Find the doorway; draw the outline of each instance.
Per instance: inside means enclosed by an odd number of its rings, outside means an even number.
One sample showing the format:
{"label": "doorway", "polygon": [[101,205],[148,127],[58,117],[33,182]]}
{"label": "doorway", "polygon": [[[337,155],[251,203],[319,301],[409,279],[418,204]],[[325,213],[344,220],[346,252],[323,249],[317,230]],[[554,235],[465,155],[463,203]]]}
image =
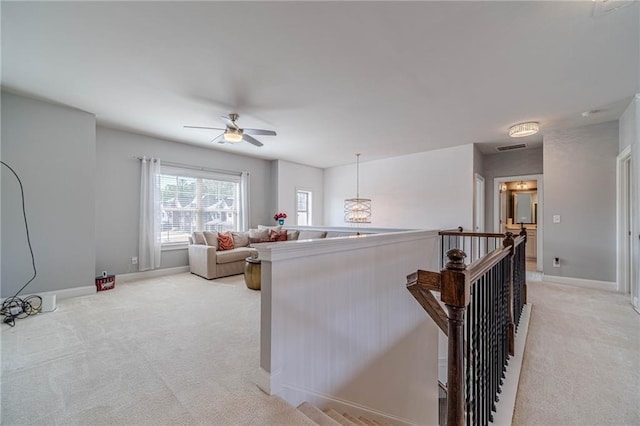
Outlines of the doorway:
{"label": "doorway", "polygon": [[521,227],[520,223],[524,223],[528,233],[527,250],[527,269],[531,271],[543,272],[543,205],[544,195],[542,174],[503,177],[495,178],[493,191],[494,197],[494,232],[501,233],[508,231],[516,233]]}
{"label": "doorway", "polygon": [[633,268],[634,250],[632,236],[632,218],[633,194],[631,189],[632,185],[632,176],[631,147],[629,146],[618,155],[617,160],[617,243],[618,247],[617,264],[617,290],[622,293],[629,294],[631,303],[637,298],[636,289],[632,286]]}
{"label": "doorway", "polygon": [[474,176],[475,182],[474,193],[475,197],[474,210],[474,232],[479,233],[484,232],[484,223],[485,201],[485,179],[479,174],[475,173]]}

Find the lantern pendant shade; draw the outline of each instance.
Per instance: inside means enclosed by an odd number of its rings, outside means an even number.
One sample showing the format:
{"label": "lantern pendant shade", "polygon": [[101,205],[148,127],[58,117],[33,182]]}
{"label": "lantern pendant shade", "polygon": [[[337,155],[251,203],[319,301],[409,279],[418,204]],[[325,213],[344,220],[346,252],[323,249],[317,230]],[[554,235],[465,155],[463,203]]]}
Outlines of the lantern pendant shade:
{"label": "lantern pendant shade", "polygon": [[360,198],[359,193],[359,160],[360,154],[357,154],[357,186],[356,197],[354,198],[345,199],[344,204],[344,219],[346,223],[371,223],[371,199],[364,198]]}

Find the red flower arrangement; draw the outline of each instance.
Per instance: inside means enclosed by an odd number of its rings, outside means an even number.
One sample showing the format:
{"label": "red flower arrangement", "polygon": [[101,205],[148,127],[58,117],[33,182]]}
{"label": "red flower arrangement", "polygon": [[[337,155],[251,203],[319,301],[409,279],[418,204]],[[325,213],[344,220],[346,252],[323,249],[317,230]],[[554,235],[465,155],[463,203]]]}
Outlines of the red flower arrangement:
{"label": "red flower arrangement", "polygon": [[274,215],[274,220],[285,219],[287,218],[287,214],[284,212],[279,212]]}

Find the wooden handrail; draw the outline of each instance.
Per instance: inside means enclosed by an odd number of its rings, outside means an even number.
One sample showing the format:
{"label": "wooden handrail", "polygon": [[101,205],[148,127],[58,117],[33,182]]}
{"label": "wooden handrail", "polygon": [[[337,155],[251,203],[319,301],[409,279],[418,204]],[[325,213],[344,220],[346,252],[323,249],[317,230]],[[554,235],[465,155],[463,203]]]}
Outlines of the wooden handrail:
{"label": "wooden handrail", "polygon": [[504,238],[505,235],[500,233],[477,233],[473,232],[453,231],[439,231],[439,236],[464,236],[492,238]]}
{"label": "wooden handrail", "polygon": [[511,254],[512,249],[503,247],[495,250],[489,254],[467,266],[466,275],[470,285],[472,284],[489,270],[503,259]]}

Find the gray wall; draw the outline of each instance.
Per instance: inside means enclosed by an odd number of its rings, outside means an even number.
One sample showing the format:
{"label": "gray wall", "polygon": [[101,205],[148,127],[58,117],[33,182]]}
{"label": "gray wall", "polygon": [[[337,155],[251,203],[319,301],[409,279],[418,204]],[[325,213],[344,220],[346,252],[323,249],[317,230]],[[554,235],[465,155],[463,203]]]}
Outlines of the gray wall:
{"label": "gray wall", "polygon": [[[161,162],[166,161],[209,168],[250,172],[250,226],[273,223],[272,214],[271,163],[266,160],[237,155],[211,149],[139,135],[119,130],[97,126],[96,209],[96,235],[97,241],[95,270],[119,274],[137,271],[137,265],[132,265],[130,259],[138,253],[140,164],[135,157],[145,156],[160,158]],[[188,265],[187,249],[164,250],[161,255],[161,268],[167,268]]]}
{"label": "gray wall", "polygon": [[296,190],[308,190],[312,192],[312,226],[322,226],[324,223],[323,217],[324,213],[324,184],[323,179],[324,173],[323,169],[291,162],[280,160],[274,160],[277,164],[276,186],[277,196],[277,205],[273,213],[283,211],[289,214],[285,224],[292,225],[297,225],[297,220],[296,213],[297,209],[296,204]]}
{"label": "gray wall", "polygon": [[[559,131],[546,132],[544,136],[544,249],[544,275],[550,275],[612,282],[616,282],[616,159],[618,152],[618,121]],[[560,257],[561,268],[552,267],[553,257]],[[561,223],[555,225],[552,221],[553,215],[561,215]]]}
{"label": "gray wall", "polygon": [[[2,92],[1,106],[2,112],[2,160],[7,163],[19,174],[24,186],[26,211],[38,275],[22,294],[26,294],[94,285],[95,247],[94,198],[95,176],[95,116],[83,111]],[[1,180],[1,255],[2,261],[1,282],[1,297],[12,296],[32,275],[31,260],[27,244],[18,183],[12,173],[2,165]]]}
{"label": "gray wall", "polygon": [[522,175],[543,174],[543,147],[540,148],[498,153],[489,155],[484,155],[482,165],[486,185],[485,198],[485,230],[488,232],[494,232],[494,223],[493,219],[494,213],[494,179],[498,177],[505,177]]}

